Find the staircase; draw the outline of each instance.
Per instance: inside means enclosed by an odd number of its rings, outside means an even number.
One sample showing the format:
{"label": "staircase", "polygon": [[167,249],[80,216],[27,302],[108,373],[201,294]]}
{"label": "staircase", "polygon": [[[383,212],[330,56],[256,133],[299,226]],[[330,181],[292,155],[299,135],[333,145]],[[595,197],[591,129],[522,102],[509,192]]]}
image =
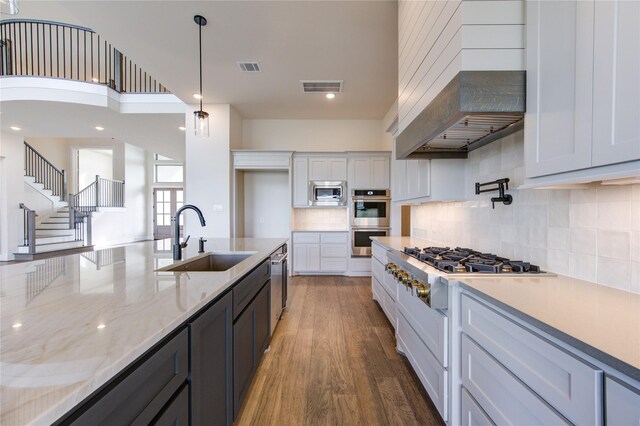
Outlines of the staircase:
{"label": "staircase", "polygon": [[64,201],[66,190],[66,176],[64,172],[57,169],[31,146],[25,142],[25,171],[24,182],[30,186],[51,202],[54,210],[44,215],[40,215],[23,204],[20,205],[24,212],[24,244],[18,247],[18,252],[14,254],[16,260],[33,260],[93,250],[92,246],[85,241],[83,229],[84,223],[71,223],[68,201]]}

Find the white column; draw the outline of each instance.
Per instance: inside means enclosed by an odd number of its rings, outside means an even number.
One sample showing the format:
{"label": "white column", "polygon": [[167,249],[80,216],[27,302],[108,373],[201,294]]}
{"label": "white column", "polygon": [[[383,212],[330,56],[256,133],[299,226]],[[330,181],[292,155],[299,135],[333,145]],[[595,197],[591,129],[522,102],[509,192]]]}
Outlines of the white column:
{"label": "white column", "polygon": [[23,240],[23,216],[19,204],[23,202],[24,190],[24,155],[23,136],[3,133],[0,136],[0,260],[6,261],[14,259],[14,254]]}
{"label": "white column", "polygon": [[230,138],[231,108],[228,104],[209,104],[203,106],[203,110],[209,113],[209,128],[210,134],[208,138],[199,138],[194,135],[193,122],[193,112],[198,108],[194,106],[187,108],[186,116],[185,183],[185,204],[194,204],[202,211],[207,223],[206,227],[202,228],[194,212],[190,211],[183,212],[184,235],[191,235],[193,239],[201,236],[220,237],[229,238],[231,226],[230,213],[230,149],[231,145]]}

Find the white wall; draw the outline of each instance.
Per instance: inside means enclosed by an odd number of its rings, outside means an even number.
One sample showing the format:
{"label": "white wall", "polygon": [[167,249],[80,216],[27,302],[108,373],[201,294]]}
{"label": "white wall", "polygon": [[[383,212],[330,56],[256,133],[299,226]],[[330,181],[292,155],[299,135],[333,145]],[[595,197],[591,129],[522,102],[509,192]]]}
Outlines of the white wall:
{"label": "white wall", "polygon": [[3,133],[0,136],[0,260],[4,261],[13,259],[18,246],[23,243],[23,212],[18,206],[23,201],[24,187],[22,183],[16,185],[16,179],[23,179],[24,173],[24,157],[23,136]]}
{"label": "white wall", "polygon": [[202,106],[210,115],[210,136],[206,138],[199,138],[194,135],[193,128],[193,112],[197,109],[194,105],[185,112],[186,116],[187,129],[185,133],[186,138],[185,163],[185,204],[193,204],[200,208],[208,225],[203,229],[193,212],[186,212],[183,219],[184,227],[184,235],[220,237],[228,238],[231,233],[230,198],[230,125],[231,109],[229,105],[219,105],[210,104]]}
{"label": "white wall", "polygon": [[230,147],[233,149],[237,149],[242,148],[243,138],[243,122],[242,118],[233,107],[230,106]]}
{"label": "white wall", "polygon": [[113,151],[110,149],[104,149],[82,148],[77,151],[78,159],[78,188],[83,189],[95,181],[97,175],[106,179],[113,179]]}
{"label": "white wall", "polygon": [[64,170],[68,172],[70,169],[70,155],[67,146],[67,139],[63,138],[45,138],[39,137],[37,138],[29,137],[24,139],[35,149],[57,168],[60,170]]}
{"label": "white wall", "polygon": [[254,150],[281,150],[304,151],[362,151],[391,150],[391,139],[384,134],[381,120],[318,120],[270,119],[244,119],[243,124],[243,136],[242,148]]}
{"label": "white wall", "polygon": [[255,238],[289,238],[290,232],[291,218],[289,176],[286,171],[244,171],[244,201],[243,205],[244,215],[244,236]]}
{"label": "white wall", "polygon": [[640,293],[640,185],[613,186],[593,185],[585,189],[523,190],[514,189],[524,182],[523,132],[518,132],[470,153],[466,186],[471,189],[475,182],[485,182],[505,177],[511,179],[509,192],[513,197],[513,205],[497,204],[493,210],[489,199],[497,193],[475,195],[470,190],[467,201],[447,203],[428,203],[412,207],[411,215],[412,235],[431,240],[438,244],[468,246],[478,250],[493,252],[503,256],[527,260],[553,272],[609,286]]}
{"label": "white wall", "polygon": [[103,211],[94,214],[93,225],[93,243],[97,246],[105,246],[143,240],[152,238],[149,225],[150,213],[148,193],[152,190],[147,179],[147,151],[129,144],[123,144],[124,158],[123,168],[125,175],[125,209],[102,209]]}
{"label": "white wall", "polygon": [[31,186],[25,182],[22,187],[24,187],[22,201],[26,206],[33,210],[37,211],[36,223],[43,219],[43,216],[53,211],[53,202]]}

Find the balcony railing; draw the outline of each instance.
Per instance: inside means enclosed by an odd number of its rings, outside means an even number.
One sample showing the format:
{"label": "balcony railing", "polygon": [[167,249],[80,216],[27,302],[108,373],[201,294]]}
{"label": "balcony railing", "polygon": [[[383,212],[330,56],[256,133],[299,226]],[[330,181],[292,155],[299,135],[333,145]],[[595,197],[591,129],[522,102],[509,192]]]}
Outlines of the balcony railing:
{"label": "balcony railing", "polygon": [[13,19],[0,21],[0,76],[26,76],[47,77],[80,81],[107,85],[120,93],[170,93],[166,88],[129,58],[113,47],[110,43],[90,29],[67,24],[46,21]]}

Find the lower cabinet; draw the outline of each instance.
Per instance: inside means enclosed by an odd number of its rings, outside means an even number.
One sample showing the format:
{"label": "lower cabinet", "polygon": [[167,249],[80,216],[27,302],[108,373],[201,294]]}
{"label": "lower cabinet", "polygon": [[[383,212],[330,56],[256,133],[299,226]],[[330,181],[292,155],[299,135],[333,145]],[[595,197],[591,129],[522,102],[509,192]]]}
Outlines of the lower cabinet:
{"label": "lower cabinet", "polygon": [[[603,424],[603,371],[559,347],[510,319],[496,307],[467,294],[461,294],[462,340],[462,384],[496,424],[554,424],[565,423],[599,425]],[[509,398],[512,402],[504,404],[505,398]]]}
{"label": "lower cabinet", "polygon": [[640,425],[640,390],[624,385],[617,381],[607,377],[605,381],[606,409],[606,424],[612,426]]}
{"label": "lower cabinet", "polygon": [[461,394],[461,426],[493,426],[494,424],[484,411],[480,407],[471,396],[466,389],[463,388]]}
{"label": "lower cabinet", "polygon": [[482,408],[496,424],[513,425],[552,425],[571,424],[561,416],[512,374],[467,336],[463,333],[461,342],[462,360],[462,384],[477,401]]}
{"label": "lower cabinet", "polygon": [[151,424],[155,426],[185,426],[189,425],[189,385],[184,385],[182,389],[178,392],[161,413]]}
{"label": "lower cabinet", "polygon": [[293,267],[294,273],[345,273],[348,269],[349,252],[348,245],[348,232],[294,232],[293,237]]}
{"label": "lower cabinet", "polygon": [[185,390],[187,378],[189,345],[187,329],[183,329],[179,334],[165,342],[160,344],[152,353],[131,367],[103,391],[68,416],[56,423],[58,424],[89,425],[108,425],[131,424],[141,425],[154,424],[155,420],[163,418],[162,413],[169,411],[179,389]]}
{"label": "lower cabinet", "polygon": [[270,306],[270,282],[267,283],[247,306],[243,312],[238,315],[233,325],[233,378],[234,420],[238,416],[243,402],[265,349],[268,347],[270,330],[269,324],[270,318],[269,312]]}
{"label": "lower cabinet", "polygon": [[192,424],[225,425],[231,425],[233,421],[232,366],[232,303],[233,299],[231,291],[225,295],[188,325],[191,342],[191,351],[190,355],[191,369],[190,374],[191,388]]}

